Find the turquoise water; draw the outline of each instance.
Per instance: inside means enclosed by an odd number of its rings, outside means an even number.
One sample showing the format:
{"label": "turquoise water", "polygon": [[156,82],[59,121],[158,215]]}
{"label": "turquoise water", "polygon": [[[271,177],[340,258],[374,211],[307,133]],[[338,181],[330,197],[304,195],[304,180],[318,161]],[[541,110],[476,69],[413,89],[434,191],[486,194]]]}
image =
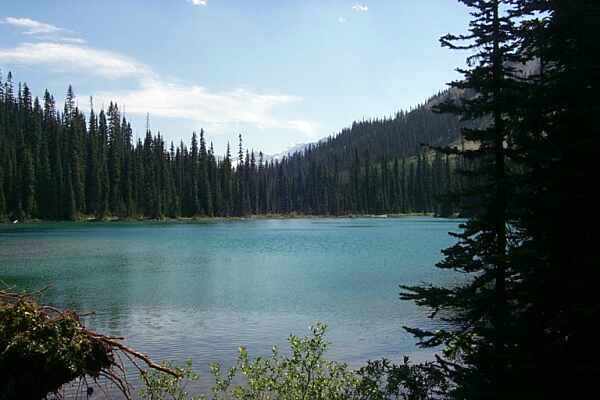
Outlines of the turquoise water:
{"label": "turquoise water", "polygon": [[427,326],[426,313],[409,302],[400,301],[398,285],[431,282],[443,283],[455,279],[453,275],[432,267],[441,257],[440,250],[454,242],[447,232],[456,231],[460,221],[425,218],[396,219],[318,219],[254,220],[198,224],[142,223],[0,225],[0,281],[25,291],[50,285],[43,300],[59,307],[68,307],[82,312],[95,311],[95,315],[85,318],[86,323],[105,334],[127,337],[127,343],[159,360],[165,359],[181,361],[191,357],[202,374],[210,362],[219,361],[228,364],[234,360],[240,345],[246,346],[251,355],[267,355],[274,344],[284,345],[290,333],[305,335],[314,320],[328,323],[331,345],[328,357],[358,366],[367,360],[385,357],[399,360],[405,353],[416,359],[431,358],[431,351],[417,349],[413,338],[404,332],[402,326]]}

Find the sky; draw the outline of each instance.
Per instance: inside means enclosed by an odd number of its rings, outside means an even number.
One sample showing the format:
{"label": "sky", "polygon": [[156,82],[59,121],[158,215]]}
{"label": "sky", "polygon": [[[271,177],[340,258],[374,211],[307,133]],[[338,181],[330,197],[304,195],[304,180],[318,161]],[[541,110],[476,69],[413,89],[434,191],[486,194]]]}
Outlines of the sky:
{"label": "sky", "polygon": [[115,0],[92,1],[72,0],[4,1],[0,11],[0,70],[4,79],[8,71],[12,71],[14,81],[26,82],[35,95],[41,95],[47,87],[61,105],[69,83],[73,85],[79,107],[87,113],[92,95],[96,111],[114,100],[131,123],[137,137],[143,136],[148,112],[152,131],[160,131],[167,141],[189,141],[192,132],[204,129],[207,139],[214,142],[216,153],[223,153],[227,142],[237,144],[237,135],[242,133],[246,147],[274,154],[300,143],[313,142],[338,132],[353,121],[388,116],[415,106],[446,87],[446,83],[459,77],[454,68],[464,65],[465,54],[440,47],[438,38],[444,34],[465,32],[469,20],[467,9],[455,0],[364,0],[359,2],[340,0]]}

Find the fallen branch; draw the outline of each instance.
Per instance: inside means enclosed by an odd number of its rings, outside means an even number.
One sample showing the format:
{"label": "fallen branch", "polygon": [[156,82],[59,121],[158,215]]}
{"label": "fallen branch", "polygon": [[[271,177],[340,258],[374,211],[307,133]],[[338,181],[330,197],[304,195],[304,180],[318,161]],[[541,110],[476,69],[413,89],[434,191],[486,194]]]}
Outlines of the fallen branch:
{"label": "fallen branch", "polygon": [[[130,385],[127,380],[126,371],[120,356],[123,353],[144,379],[146,371],[138,362],[142,362],[149,368],[181,379],[181,374],[176,370],[155,362],[148,356],[122,343],[123,337],[109,336],[98,333],[85,327],[77,313],[71,310],[61,310],[52,306],[38,304],[35,296],[27,293],[17,293],[0,290],[0,369],[0,376],[4,377],[0,385],[0,392],[14,395],[15,398],[42,398],[52,393],[57,394],[64,385],[76,379],[81,379],[87,382],[84,377],[89,376],[96,382],[98,377],[104,377],[122,393],[127,399],[131,398]],[[39,295],[48,288],[35,292]]]}
{"label": "fallen branch", "polygon": [[148,356],[120,343],[113,338],[108,337],[101,335],[96,335],[94,337],[113,347],[117,348],[123,352],[143,361],[148,367],[171,375],[175,377],[180,377],[180,375],[174,370],[163,366],[151,360]]}

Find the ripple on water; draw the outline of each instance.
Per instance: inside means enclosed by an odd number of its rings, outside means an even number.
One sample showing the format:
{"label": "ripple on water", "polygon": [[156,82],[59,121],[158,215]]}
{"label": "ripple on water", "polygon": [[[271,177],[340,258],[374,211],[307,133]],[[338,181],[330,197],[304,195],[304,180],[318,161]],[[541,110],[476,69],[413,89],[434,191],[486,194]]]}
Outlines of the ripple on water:
{"label": "ripple on water", "polygon": [[205,390],[210,384],[208,364],[217,360],[229,366],[235,359],[239,346],[245,345],[254,356],[270,354],[272,344],[286,348],[289,334],[306,335],[312,322],[323,321],[329,325],[328,338],[332,343],[327,357],[359,366],[367,360],[385,357],[398,360],[405,354],[418,360],[431,357],[431,352],[418,349],[413,338],[403,330],[403,326],[435,326],[426,319],[425,311],[398,299],[399,284],[417,284],[424,281],[451,282],[458,279],[449,272],[432,267],[440,258],[440,250],[453,243],[447,232],[457,230],[460,220],[437,220],[430,218],[394,219],[257,220],[204,224],[50,224],[35,226],[0,226],[0,279],[23,290],[53,285],[44,298],[50,304],[85,311],[95,310],[97,314],[84,319],[91,327],[105,333],[127,337],[127,343],[159,360],[166,359],[181,362],[191,357],[203,376],[194,390]]}

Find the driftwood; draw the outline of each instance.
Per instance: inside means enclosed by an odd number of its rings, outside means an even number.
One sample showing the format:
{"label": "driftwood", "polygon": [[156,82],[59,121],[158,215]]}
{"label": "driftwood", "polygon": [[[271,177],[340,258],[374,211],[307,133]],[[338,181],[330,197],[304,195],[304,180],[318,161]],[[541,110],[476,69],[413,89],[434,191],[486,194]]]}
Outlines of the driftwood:
{"label": "driftwood", "polygon": [[151,369],[180,378],[177,371],[154,362],[149,356],[129,347],[123,343],[124,338],[104,335],[89,329],[83,325],[78,314],[70,310],[63,310],[47,305],[40,305],[36,300],[46,288],[34,293],[19,293],[0,290],[0,330],[4,330],[0,336],[0,390],[0,400],[14,396],[18,398],[42,398],[50,394],[60,397],[61,388],[66,384],[77,379],[89,388],[87,381],[89,377],[97,384],[100,377],[107,379],[126,399],[131,399],[131,385],[127,380],[123,357],[130,361],[134,368],[138,370],[142,378],[146,380],[146,370]]}

